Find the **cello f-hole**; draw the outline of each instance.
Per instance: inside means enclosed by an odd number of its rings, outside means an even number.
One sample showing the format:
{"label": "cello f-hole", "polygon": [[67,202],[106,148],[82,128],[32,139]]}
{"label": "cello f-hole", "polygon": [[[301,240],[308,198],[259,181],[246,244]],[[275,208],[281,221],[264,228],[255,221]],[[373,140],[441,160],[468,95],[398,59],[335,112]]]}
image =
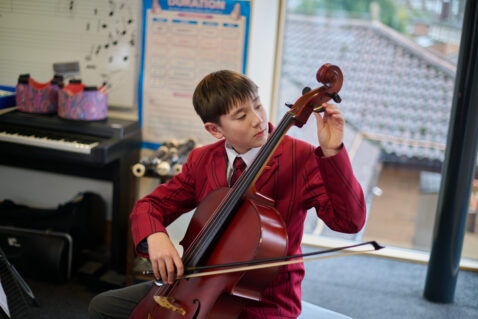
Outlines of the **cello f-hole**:
{"label": "cello f-hole", "polygon": [[198,318],[201,306],[201,304],[199,300],[198,299],[194,299],[193,302],[193,303],[197,303],[198,305],[195,313],[193,317],[193,319],[197,319]]}

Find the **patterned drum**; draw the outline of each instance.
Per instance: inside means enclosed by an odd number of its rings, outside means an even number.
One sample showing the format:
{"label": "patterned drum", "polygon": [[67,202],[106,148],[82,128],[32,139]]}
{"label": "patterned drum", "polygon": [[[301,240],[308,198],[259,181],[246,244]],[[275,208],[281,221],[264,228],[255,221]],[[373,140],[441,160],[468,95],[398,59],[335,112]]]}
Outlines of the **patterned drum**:
{"label": "patterned drum", "polygon": [[63,77],[57,75],[50,81],[46,83],[40,83],[31,78],[29,74],[23,74],[19,76],[16,88],[16,103],[19,110],[24,112],[33,113],[53,113],[57,112],[58,104],[58,92],[63,84]]}
{"label": "patterned drum", "polygon": [[65,119],[82,120],[102,120],[107,118],[108,100],[107,87],[86,86],[79,81],[72,80],[68,85],[58,92],[58,116]]}

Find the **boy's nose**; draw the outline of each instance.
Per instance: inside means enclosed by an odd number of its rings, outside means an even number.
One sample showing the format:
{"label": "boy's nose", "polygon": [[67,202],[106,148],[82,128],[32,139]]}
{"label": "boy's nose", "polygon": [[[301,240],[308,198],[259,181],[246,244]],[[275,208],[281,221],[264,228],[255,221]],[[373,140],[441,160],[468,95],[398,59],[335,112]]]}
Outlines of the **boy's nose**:
{"label": "boy's nose", "polygon": [[254,115],[252,121],[254,126],[257,126],[261,124],[262,122],[262,118],[260,113],[255,111],[253,114]]}

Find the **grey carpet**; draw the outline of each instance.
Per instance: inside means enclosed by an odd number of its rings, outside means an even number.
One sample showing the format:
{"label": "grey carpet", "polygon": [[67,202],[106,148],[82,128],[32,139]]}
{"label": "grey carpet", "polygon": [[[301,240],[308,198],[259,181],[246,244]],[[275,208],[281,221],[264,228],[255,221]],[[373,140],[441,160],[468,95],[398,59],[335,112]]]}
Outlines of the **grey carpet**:
{"label": "grey carpet", "polygon": [[[423,298],[423,294],[426,274],[426,265],[368,256],[351,256],[306,263],[306,279],[303,283],[303,299],[309,302],[346,315],[356,319],[365,319],[384,318],[388,319],[399,318],[441,319],[448,318],[478,318],[478,273],[460,270],[455,293],[455,302],[451,304],[440,304],[430,302]],[[65,319],[87,319],[87,309],[89,301],[95,294],[79,281],[74,279],[65,284],[56,284],[27,280],[42,306],[34,310],[32,318]],[[303,251],[312,251],[307,246]]]}
{"label": "grey carpet", "polygon": [[[478,318],[478,272],[460,271],[458,277],[455,293],[455,299],[453,304],[443,304],[427,301],[423,296],[427,267],[426,265],[368,256],[349,256],[306,263],[306,277],[303,283],[303,299],[331,310],[336,311],[357,319],[388,318],[386,319],[401,318],[439,319],[444,318]],[[309,247],[303,251],[312,251]]]}

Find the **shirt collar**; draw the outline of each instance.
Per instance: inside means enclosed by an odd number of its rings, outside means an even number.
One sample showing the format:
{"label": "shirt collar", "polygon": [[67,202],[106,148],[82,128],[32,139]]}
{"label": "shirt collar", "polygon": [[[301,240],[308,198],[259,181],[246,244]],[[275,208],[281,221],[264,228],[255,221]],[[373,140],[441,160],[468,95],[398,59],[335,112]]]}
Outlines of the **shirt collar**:
{"label": "shirt collar", "polygon": [[237,157],[241,157],[247,166],[248,167],[250,166],[260,149],[262,147],[253,148],[243,154],[238,154],[229,143],[226,140],[225,147],[228,159],[228,169],[231,169],[235,158]]}

